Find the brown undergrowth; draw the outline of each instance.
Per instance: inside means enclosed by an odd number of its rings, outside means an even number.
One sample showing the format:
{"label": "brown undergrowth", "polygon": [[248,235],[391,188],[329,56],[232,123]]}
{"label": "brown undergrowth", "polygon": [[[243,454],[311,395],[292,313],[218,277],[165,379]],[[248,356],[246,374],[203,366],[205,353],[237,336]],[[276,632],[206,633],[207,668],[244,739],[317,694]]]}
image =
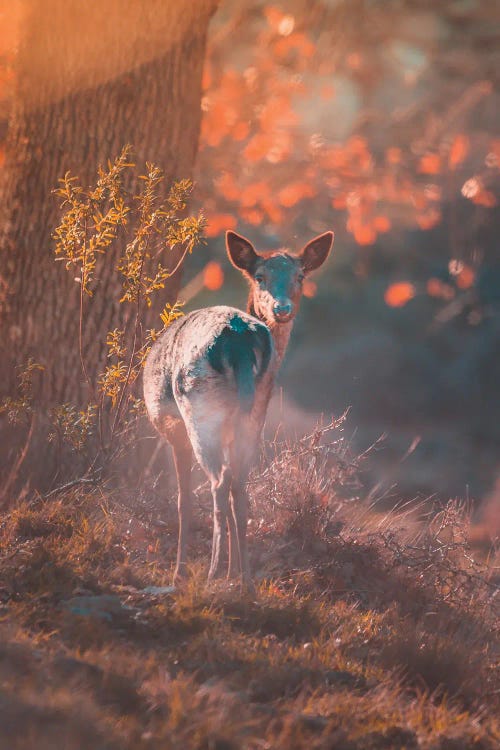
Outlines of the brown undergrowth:
{"label": "brown undergrowth", "polygon": [[253,597],[226,583],[209,588],[204,581],[210,543],[210,515],[203,491],[198,496],[198,519],[194,535],[192,576],[181,591],[168,591],[175,551],[176,521],[171,502],[154,513],[155,503],[119,491],[77,489],[19,504],[1,519],[0,532],[0,749],[91,748],[209,750],[256,749],[367,750],[372,749],[493,750],[500,743],[498,661],[498,555],[476,562],[468,542],[469,519],[465,508],[455,501],[428,516],[423,506],[385,513],[359,499],[358,463],[328,428],[290,446],[280,446],[263,463],[252,484],[253,511],[249,534],[258,593]]}

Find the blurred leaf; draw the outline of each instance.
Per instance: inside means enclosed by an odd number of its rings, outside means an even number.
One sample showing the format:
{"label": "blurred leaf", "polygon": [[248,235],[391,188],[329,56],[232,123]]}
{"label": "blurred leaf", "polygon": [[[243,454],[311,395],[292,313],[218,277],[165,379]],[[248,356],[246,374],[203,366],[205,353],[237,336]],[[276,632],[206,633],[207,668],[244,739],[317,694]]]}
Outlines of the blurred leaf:
{"label": "blurred leaf", "polygon": [[398,282],[389,286],[386,290],[384,295],[384,299],[387,305],[391,307],[401,307],[405,305],[415,296],[416,292],[414,285],[409,282]]}

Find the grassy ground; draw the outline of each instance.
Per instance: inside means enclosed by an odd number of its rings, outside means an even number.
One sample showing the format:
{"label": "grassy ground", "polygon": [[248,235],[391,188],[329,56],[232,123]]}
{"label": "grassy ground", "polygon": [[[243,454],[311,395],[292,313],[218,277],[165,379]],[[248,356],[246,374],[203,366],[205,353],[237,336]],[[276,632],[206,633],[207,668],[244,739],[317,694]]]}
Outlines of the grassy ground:
{"label": "grassy ground", "polygon": [[0,748],[9,749],[211,750],[296,748],[354,750],[388,749],[485,750],[500,747],[498,612],[495,608],[495,557],[476,563],[467,541],[468,524],[465,512],[455,502],[424,523],[413,514],[379,513],[356,500],[356,469],[335,441],[326,448],[315,438],[280,452],[261,471],[253,485],[253,514],[249,535],[258,593],[252,597],[225,583],[209,588],[204,584],[211,534],[208,498],[201,492],[192,551],[195,562],[190,580],[182,590],[158,594],[145,588],[169,584],[175,551],[176,523],[172,503],[160,504],[153,492],[131,499],[124,493],[75,489],[61,495],[20,504],[3,517],[0,528]]}

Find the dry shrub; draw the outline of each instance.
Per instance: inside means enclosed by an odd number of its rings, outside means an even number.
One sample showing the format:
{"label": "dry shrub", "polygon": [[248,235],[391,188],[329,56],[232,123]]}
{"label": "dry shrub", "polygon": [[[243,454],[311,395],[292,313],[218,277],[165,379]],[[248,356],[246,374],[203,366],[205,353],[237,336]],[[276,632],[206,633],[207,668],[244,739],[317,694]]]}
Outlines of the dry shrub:
{"label": "dry shrub", "polygon": [[252,492],[255,508],[256,521],[262,527],[271,527],[275,533],[289,535],[295,538],[303,545],[309,544],[312,539],[326,538],[339,529],[338,509],[358,500],[362,485],[359,475],[360,457],[353,456],[348,443],[343,436],[342,428],[346,418],[345,414],[325,426],[320,425],[310,434],[296,442],[272,443],[267,452],[271,457],[264,455],[261,467],[253,481]]}
{"label": "dry shrub", "polygon": [[[182,589],[161,595],[147,594],[143,587],[168,584],[175,556],[175,532],[169,508],[148,512],[141,500],[135,502],[99,487],[90,492],[78,489],[21,503],[4,516],[0,526],[0,672],[2,683],[0,718],[8,748],[54,747],[58,736],[68,750],[99,747],[125,750],[236,749],[383,750],[494,750],[500,742],[498,664],[499,645],[494,556],[478,562],[470,549],[468,508],[454,500],[428,517],[420,507],[382,514],[363,499],[359,471],[363,457],[352,457],[341,433],[341,423],[321,429],[297,444],[274,445],[272,456],[252,482],[253,516],[249,538],[258,588],[257,597],[242,593],[237,585],[206,586],[204,572],[208,556],[209,513],[205,511],[203,492],[197,496],[207,526],[194,529],[192,575]],[[67,601],[85,595],[114,597],[120,614],[102,620],[68,611]]]}
{"label": "dry shrub", "polygon": [[280,568],[282,585],[309,598],[314,591],[333,602],[340,597],[355,604],[358,611],[383,614],[377,637],[352,645],[361,653],[375,647],[373,663],[398,670],[408,684],[427,690],[433,697],[450,695],[467,707],[480,707],[485,697],[498,703],[496,688],[498,675],[492,658],[498,646],[498,616],[496,571],[493,557],[485,562],[475,558],[470,545],[471,525],[470,507],[454,499],[440,509],[424,507],[418,503],[382,515],[353,492],[360,490],[359,470],[363,457],[352,458],[340,433],[341,422],[315,432],[294,446],[286,445],[273,458],[256,482],[253,496],[257,523],[256,538],[263,537],[272,549],[259,557],[264,573],[267,564],[274,578]]}

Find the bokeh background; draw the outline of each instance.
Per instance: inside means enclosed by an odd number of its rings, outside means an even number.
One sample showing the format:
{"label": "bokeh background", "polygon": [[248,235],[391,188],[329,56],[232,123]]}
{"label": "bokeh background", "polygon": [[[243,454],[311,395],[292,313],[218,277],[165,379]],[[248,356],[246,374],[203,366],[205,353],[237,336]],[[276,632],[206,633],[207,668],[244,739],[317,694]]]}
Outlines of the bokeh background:
{"label": "bokeh background", "polygon": [[399,496],[430,495],[491,498],[490,509],[500,503],[493,486],[499,469],[500,301],[500,263],[497,203],[500,159],[498,78],[500,69],[499,16],[492,3],[472,0],[442,2],[400,1],[378,3],[323,1],[277,3],[224,1],[211,23],[204,77],[202,133],[196,171],[198,201],[208,216],[208,249],[189,258],[182,294],[192,308],[220,301],[241,306],[246,296],[245,284],[224,258],[224,229],[231,228],[247,235],[260,250],[285,246],[296,252],[314,234],[333,228],[336,234],[334,253],[326,269],[308,285],[281,376],[284,397],[278,394],[269,420],[273,430],[280,419],[291,431],[307,430],[318,415],[338,415],[350,407],[347,429],[361,451],[383,434],[387,435],[371,461],[372,478],[390,497],[394,482]]}

